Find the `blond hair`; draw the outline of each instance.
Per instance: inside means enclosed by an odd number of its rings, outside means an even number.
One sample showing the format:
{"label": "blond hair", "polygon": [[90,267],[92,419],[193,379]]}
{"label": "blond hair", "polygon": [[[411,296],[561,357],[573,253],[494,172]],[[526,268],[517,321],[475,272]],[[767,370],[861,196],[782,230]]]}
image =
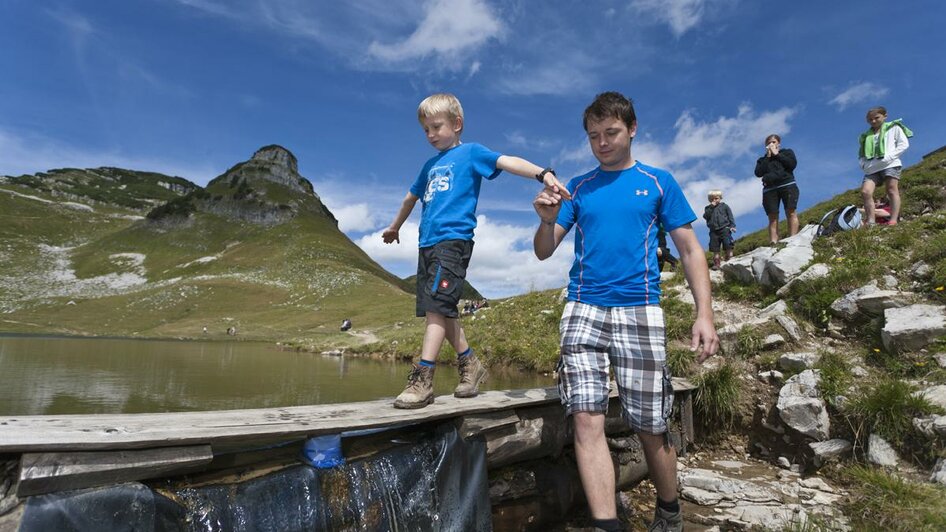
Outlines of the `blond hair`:
{"label": "blond hair", "polygon": [[446,113],[449,118],[454,121],[464,118],[463,109],[457,97],[449,93],[436,93],[425,98],[418,106],[418,119],[422,124],[425,119],[440,113]]}
{"label": "blond hair", "polygon": [[708,193],[708,199],[711,201],[715,198],[723,199],[723,194],[721,190],[710,190]]}

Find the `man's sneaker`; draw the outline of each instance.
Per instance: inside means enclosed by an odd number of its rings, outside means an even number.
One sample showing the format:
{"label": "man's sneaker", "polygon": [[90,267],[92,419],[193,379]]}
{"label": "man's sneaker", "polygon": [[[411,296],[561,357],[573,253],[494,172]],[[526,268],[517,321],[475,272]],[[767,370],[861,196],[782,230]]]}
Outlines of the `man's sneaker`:
{"label": "man's sneaker", "polygon": [[672,513],[657,507],[655,511],[655,515],[654,520],[648,529],[648,532],[679,532],[683,530],[682,513],[679,511]]}
{"label": "man's sneaker", "polygon": [[466,398],[475,396],[478,392],[478,386],[486,380],[488,373],[486,369],[475,355],[471,354],[460,358],[458,369],[460,377],[460,381],[454,392],[454,396],[458,398]]}
{"label": "man's sneaker", "polygon": [[413,409],[422,408],[434,402],[433,388],[432,383],[435,367],[428,367],[415,364],[408,376],[408,384],[404,390],[396,399],[394,403],[394,408],[409,409]]}

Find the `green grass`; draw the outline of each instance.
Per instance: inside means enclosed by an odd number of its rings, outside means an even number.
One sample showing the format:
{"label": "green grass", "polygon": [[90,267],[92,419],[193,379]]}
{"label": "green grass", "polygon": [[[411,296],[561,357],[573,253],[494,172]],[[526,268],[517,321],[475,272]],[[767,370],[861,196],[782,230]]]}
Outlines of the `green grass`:
{"label": "green grass", "polygon": [[847,488],[852,492],[843,508],[844,513],[851,521],[854,530],[875,531],[901,530],[908,531],[939,531],[946,530],[946,489],[937,485],[914,483],[895,474],[886,473],[882,470],[861,466],[853,466],[843,470],[843,476],[848,484]]}
{"label": "green grass", "polygon": [[737,333],[732,355],[736,357],[744,360],[758,355],[762,350],[764,342],[764,334],[755,327],[749,326],[744,326]]}
{"label": "green grass", "polygon": [[671,290],[666,290],[661,298],[660,305],[664,313],[666,338],[668,343],[675,341],[685,341],[689,342],[694,318],[695,317],[694,308],[690,305],[676,298]]}
{"label": "green grass", "polygon": [[841,354],[831,351],[822,351],[818,362],[814,367],[820,370],[820,378],[819,389],[823,398],[832,404],[838,396],[847,394],[848,387],[852,384],[854,377],[851,373],[851,366]]}
{"label": "green grass", "polygon": [[763,286],[757,283],[743,283],[736,280],[727,280],[726,282],[713,288],[713,297],[730,301],[746,303],[758,306],[762,308],[771,304],[779,299],[774,292]]}
{"label": "green grass", "polygon": [[731,428],[738,412],[738,404],[742,394],[741,383],[738,372],[734,365],[727,363],[714,370],[707,371],[694,379],[694,384],[698,386],[694,400],[694,405],[701,423],[712,431]]}
{"label": "green grass", "polygon": [[667,364],[670,369],[672,375],[678,377],[689,377],[693,374],[696,357],[695,353],[688,348],[672,346],[668,346],[667,351]]}
{"label": "green grass", "polygon": [[852,398],[845,410],[856,428],[855,432],[861,438],[865,439],[869,433],[876,433],[896,447],[904,448],[915,435],[912,419],[935,413],[943,413],[941,409],[931,403],[924,397],[914,395],[916,388],[908,383],[894,378],[886,377],[879,382],[861,387],[861,391]]}

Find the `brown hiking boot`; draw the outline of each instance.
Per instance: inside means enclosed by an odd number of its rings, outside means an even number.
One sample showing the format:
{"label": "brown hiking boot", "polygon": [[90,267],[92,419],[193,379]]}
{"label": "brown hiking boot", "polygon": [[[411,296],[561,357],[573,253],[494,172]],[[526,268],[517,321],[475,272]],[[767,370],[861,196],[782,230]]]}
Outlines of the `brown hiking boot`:
{"label": "brown hiking boot", "polygon": [[422,408],[434,402],[432,382],[435,367],[426,367],[415,363],[408,377],[408,384],[404,390],[396,399],[394,403],[394,408],[409,409],[415,409]]}
{"label": "brown hiking boot", "polygon": [[460,357],[459,362],[458,369],[460,377],[460,381],[454,392],[454,396],[458,398],[466,398],[478,395],[478,386],[487,379],[488,373],[485,367],[475,355],[471,354],[464,357]]}

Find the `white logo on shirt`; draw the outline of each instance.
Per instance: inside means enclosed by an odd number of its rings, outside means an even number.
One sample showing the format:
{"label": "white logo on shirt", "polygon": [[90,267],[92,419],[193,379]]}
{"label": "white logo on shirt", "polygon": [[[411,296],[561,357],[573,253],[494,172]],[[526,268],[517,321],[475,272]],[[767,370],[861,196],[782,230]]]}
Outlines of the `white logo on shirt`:
{"label": "white logo on shirt", "polygon": [[453,174],[452,169],[453,163],[449,164],[451,165],[434,167],[428,172],[428,179],[427,186],[424,197],[424,202],[427,203],[431,201],[436,193],[446,191],[450,189],[451,181]]}
{"label": "white logo on shirt", "polygon": [[636,195],[638,196],[642,195],[647,196],[649,191],[647,189],[639,190],[641,189],[636,189]]}

